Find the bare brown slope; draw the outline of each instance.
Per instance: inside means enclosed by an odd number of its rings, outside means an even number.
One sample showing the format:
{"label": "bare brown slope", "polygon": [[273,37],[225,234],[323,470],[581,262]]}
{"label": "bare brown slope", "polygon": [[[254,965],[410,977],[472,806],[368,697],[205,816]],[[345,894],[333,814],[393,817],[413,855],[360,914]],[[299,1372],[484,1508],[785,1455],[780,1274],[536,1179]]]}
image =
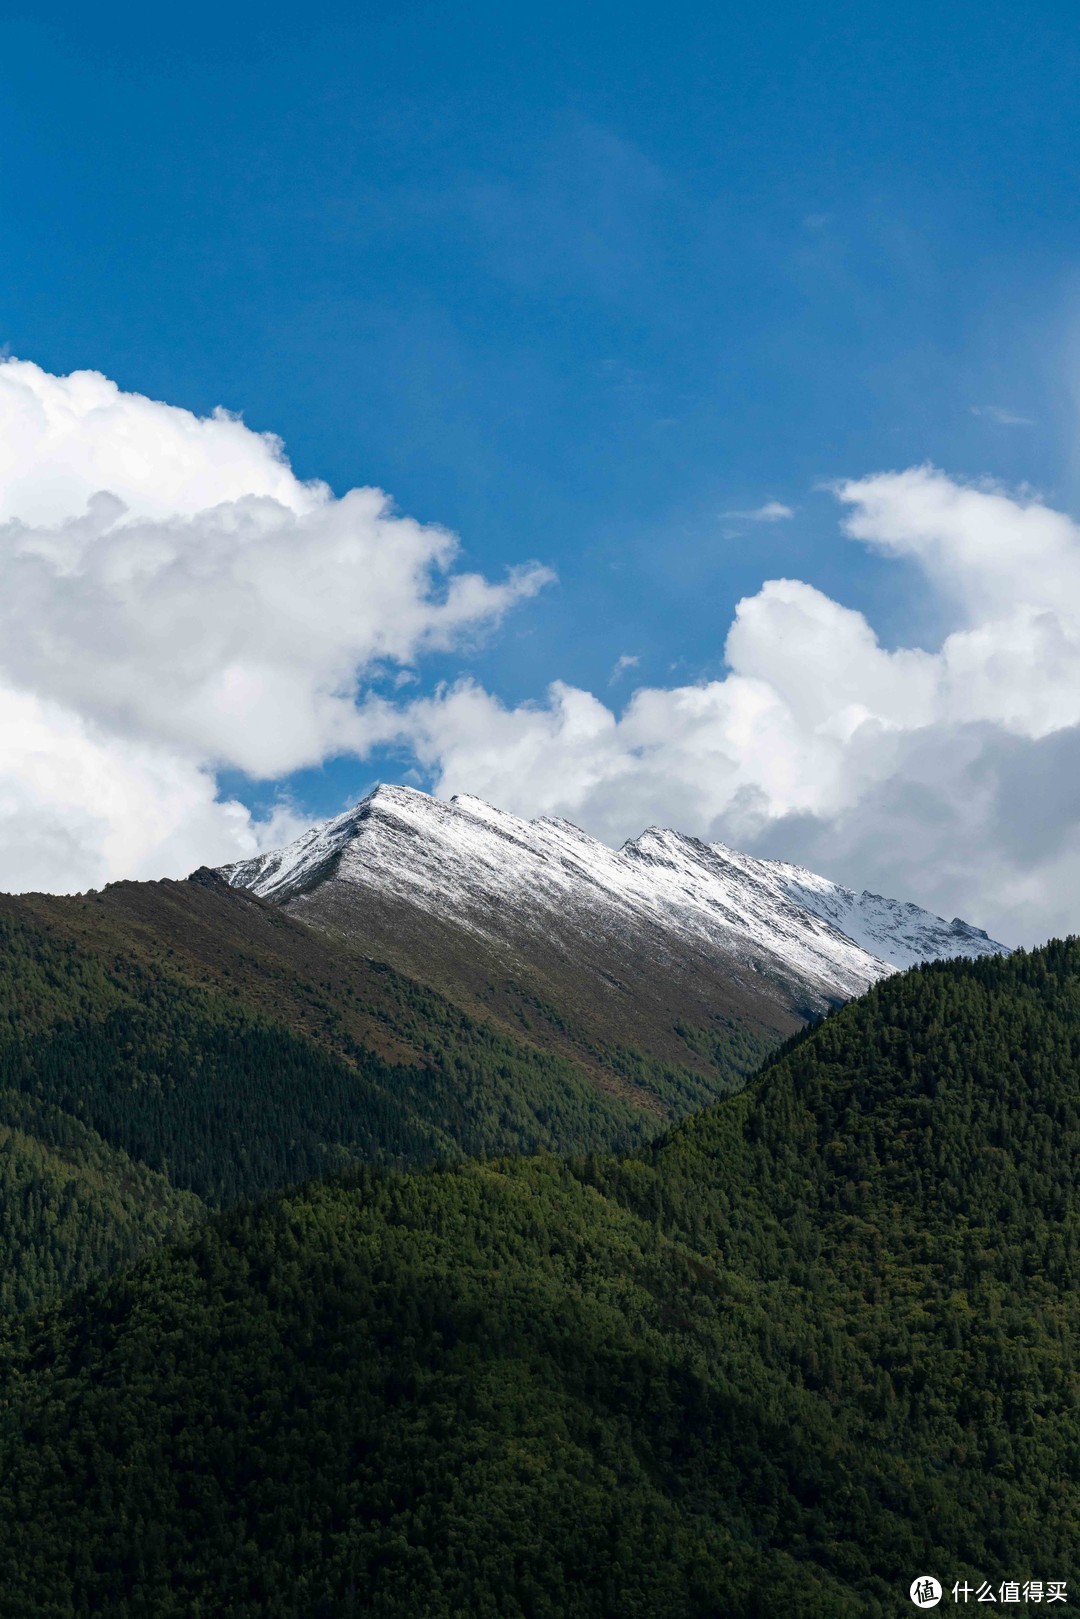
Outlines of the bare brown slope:
{"label": "bare brown slope", "polygon": [[801,1009],[790,987],[734,970],[731,962],[704,948],[685,946],[676,955],[663,935],[625,934],[591,925],[587,934],[573,916],[553,931],[549,915],[541,927],[531,928],[528,917],[501,918],[501,941],[364,884],[354,864],[345,883],[328,874],[318,886],[285,903],[288,914],[326,932],[356,950],[389,962],[395,969],[468,1008],[551,1047],[585,1058],[628,1047],[659,1063],[683,1066],[705,1078],[714,1072],[718,1057],[750,1070],[765,1052],[804,1025],[811,1009]]}
{"label": "bare brown slope", "polygon": [[[597,1014],[575,985],[561,1002],[543,1001],[534,984],[523,990],[500,977],[498,965],[478,958],[472,973],[475,990],[458,975],[429,972],[434,959],[405,913],[396,918],[384,914],[367,938],[345,937],[269,904],[245,890],[229,888],[211,872],[201,872],[188,881],[124,882],[85,896],[0,896],[0,911],[30,921],[106,962],[133,964],[233,998],[276,1023],[345,1055],[357,1044],[395,1065],[423,1065],[457,1043],[463,1014],[499,1031],[523,1048],[550,1051],[572,1062],[578,1075],[601,1092],[662,1118],[680,1115],[688,1107],[731,1088],[775,1041],[770,1031],[755,1032],[734,1067],[725,1046],[717,1060],[709,1036],[687,1042],[670,1030],[666,1056],[658,1056],[659,1041],[635,1043],[636,1030]],[[543,983],[544,991],[559,996],[560,986]],[[415,952],[419,971],[403,965]]]}
{"label": "bare brown slope", "polygon": [[361,955],[345,950],[247,892],[232,890],[210,875],[203,881],[120,882],[87,896],[0,896],[0,905],[10,912],[35,918],[63,937],[99,955],[135,958],[194,985],[231,995],[296,1032],[339,1047],[346,1038],[368,1048],[388,1062],[412,1064],[424,1060],[423,1036],[412,1035],[384,971]]}

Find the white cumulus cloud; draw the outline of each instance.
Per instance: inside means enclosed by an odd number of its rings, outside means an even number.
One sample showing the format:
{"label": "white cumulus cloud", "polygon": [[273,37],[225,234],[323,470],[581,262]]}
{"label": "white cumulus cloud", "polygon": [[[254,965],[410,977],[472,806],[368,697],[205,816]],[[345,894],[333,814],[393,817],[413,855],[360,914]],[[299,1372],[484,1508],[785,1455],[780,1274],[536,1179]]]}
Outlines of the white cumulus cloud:
{"label": "white cumulus cloud", "polygon": [[365,730],[355,707],[366,677],[474,636],[550,577],[539,567],[520,568],[498,583],[459,568],[459,543],[447,530],[396,514],[382,491],[362,487],[336,499],[325,485],[298,481],[275,438],[254,432],[225,411],[206,418],[126,392],[95,372],[57,378],[23,361],[0,362],[0,708],[5,738],[0,754],[0,817],[5,841],[0,883],[8,888],[89,886],[116,876],[182,873],[197,863],[249,851],[282,828],[255,825],[239,804],[217,801],[213,772],[226,766],[270,779],[364,745]]}
{"label": "white cumulus cloud", "polygon": [[[788,859],[973,920],[1011,943],[1076,929],[1080,904],[1080,527],[1029,493],[958,481],[928,466],[846,481],[834,489],[851,540],[920,570],[940,634],[933,645],[886,648],[864,615],[798,579],[771,579],[737,605],[725,639],[727,674],[695,685],[637,688],[621,708],[558,680],[541,701],[511,707],[468,680],[417,696],[415,664],[428,652],[466,646],[549,578],[535,565],[493,581],[465,569],[453,534],[398,514],[381,490],[359,487],[338,498],[324,485],[297,480],[278,441],[222,411],[206,418],[126,392],[95,372],[57,378],[24,361],[0,361],[0,888],[82,889],[121,876],[175,875],[279,842],[297,827],[287,807],[265,822],[218,794],[218,772],[238,769],[273,782],[341,751],[358,755],[388,740],[408,745],[444,795],[467,790],[525,814],[564,814],[614,843],[656,822]],[[741,518],[779,522],[792,510],[770,501]]]}
{"label": "white cumulus cloud", "polygon": [[325,485],[297,480],[275,435],[255,433],[223,409],[201,419],[189,411],[120,390],[115,382],[91,370],[59,378],[26,361],[11,358],[0,363],[0,517],[47,524],[82,515],[91,496],[106,489],[143,518],[164,518],[194,514],[223,502],[264,495],[299,513],[330,498]]}
{"label": "white cumulus cloud", "polygon": [[1080,530],[1070,518],[1032,498],[957,482],[931,467],[849,481],[837,487],[849,535],[884,554],[914,562],[951,626],[938,647],[886,649],[865,617],[801,581],[775,579],[738,604],[726,641],[726,678],[690,686],[639,689],[619,714],[587,692],[556,682],[543,702],[509,709],[473,684],[459,684],[398,714],[372,708],[368,722],[382,735],[407,735],[445,794],[467,790],[524,813],[566,815],[614,843],[653,821],[816,866],[834,876],[965,916],[1012,943],[1074,930],[1080,914]]}

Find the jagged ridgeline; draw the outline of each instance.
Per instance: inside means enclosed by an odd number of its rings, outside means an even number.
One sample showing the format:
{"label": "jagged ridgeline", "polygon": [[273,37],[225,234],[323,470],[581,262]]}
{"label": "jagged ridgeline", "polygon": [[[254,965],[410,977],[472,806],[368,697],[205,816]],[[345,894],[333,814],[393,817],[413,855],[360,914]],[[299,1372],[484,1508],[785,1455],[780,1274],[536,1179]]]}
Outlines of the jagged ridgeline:
{"label": "jagged ridgeline", "polygon": [[909,1581],[927,1570],[943,1580],[1074,1579],[1080,1542],[1077,1259],[1080,1236],[1080,947],[1071,943],[1012,958],[927,966],[884,982],[781,1053],[749,1088],[626,1156],[541,1157],[404,1172],[361,1169],[214,1219],[125,1275],[94,1285],[13,1341],[0,1436],[0,1608],[29,1619],[88,1614],[117,1618],[398,1619],[768,1616],[875,1619],[907,1611]]}
{"label": "jagged ridgeline", "polygon": [[0,897],[0,1311],[26,1309],[133,1257],[205,1214],[359,1160],[398,1164],[507,1152],[612,1150],[645,1140],[672,1119],[740,1084],[780,1033],[720,1017],[712,1027],[685,1029],[683,1064],[593,1038],[566,1014],[533,1001],[506,1020],[483,1017],[211,876],[200,882],[119,884],[91,897]]}
{"label": "jagged ridgeline", "polygon": [[206,1213],[357,1161],[403,1165],[473,1154],[623,1150],[740,1085],[774,1046],[824,1009],[923,956],[1004,949],[959,919],[949,924],[909,904],[853,893],[803,870],[654,829],[615,853],[564,822],[525,822],[471,799],[445,804],[412,789],[380,788],[349,813],[269,856],[181,883],[121,883],[92,896],[0,898],[0,1309],[25,1309],[126,1260]]}

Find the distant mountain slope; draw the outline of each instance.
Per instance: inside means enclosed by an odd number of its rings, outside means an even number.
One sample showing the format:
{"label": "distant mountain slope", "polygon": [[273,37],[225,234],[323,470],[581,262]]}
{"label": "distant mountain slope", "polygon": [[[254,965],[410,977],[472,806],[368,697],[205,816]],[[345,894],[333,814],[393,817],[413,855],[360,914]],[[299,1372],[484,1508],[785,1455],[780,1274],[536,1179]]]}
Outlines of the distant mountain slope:
{"label": "distant mountain slope", "polygon": [[0,896],[0,1310],[27,1307],[130,1258],[204,1213],[352,1162],[413,1163],[470,1153],[605,1150],[647,1139],[666,1121],[740,1084],[769,1046],[746,1035],[714,1057],[683,1044],[684,1063],[663,1065],[621,1045],[601,1054],[578,1045],[555,1051],[536,1044],[524,1022],[500,1027],[241,890],[205,873],[199,881],[119,884],[87,897]]}
{"label": "distant mountain slope", "polygon": [[[258,1194],[283,1175],[295,1178],[326,1166],[322,1154],[332,1137],[315,1128],[320,1109],[330,1108],[363,1156],[404,1160],[454,1151],[510,1150],[531,1135],[546,1146],[565,1145],[582,1128],[598,1142],[612,1129],[633,1131],[666,1111],[658,1098],[611,1073],[605,1088],[583,1070],[477,1022],[441,997],[212,878],[207,882],[120,884],[87,898],[0,897],[0,1030],[6,1007],[17,1008],[7,1040],[0,1036],[0,1070],[23,1089],[104,1117],[114,1113],[114,1130],[155,1134],[174,1096],[191,1145],[180,1155],[175,1139],[165,1154],[214,1202]],[[214,1116],[200,1123],[193,1095],[210,1086]],[[257,1084],[220,1084],[235,1059]],[[260,1140],[282,1163],[257,1169]],[[109,1084],[94,1088],[97,1045]],[[272,1130],[278,1102],[292,1115]],[[282,1063],[280,1098],[274,1077]],[[285,1075],[297,1064],[297,1084]]]}
{"label": "distant mountain slope", "polygon": [[677,1024],[723,1037],[724,1023],[777,1036],[789,1034],[806,1018],[865,990],[891,970],[923,960],[1004,953],[1004,948],[959,919],[950,924],[912,905],[847,890],[798,867],[756,858],[656,828],[614,852],[563,820],[523,821],[467,796],[445,803],[404,787],[380,787],[353,810],[281,850],[222,870],[223,876],[454,996],[499,1010],[532,998],[560,1009],[600,1038],[620,1039],[669,1060],[682,1056]]}
{"label": "distant mountain slope", "polygon": [[630,1157],[500,1161],[403,1175],[362,1171],[224,1218],[125,1277],[90,1290],[7,1349],[14,1369],[0,1423],[0,1607],[29,1619],[84,1613],[126,1619],[205,1613],[239,1619],[607,1619],[614,1614],[666,1619],[884,1619],[909,1609],[908,1586],[918,1572],[967,1583],[1062,1579],[1072,1600],[1080,1522],[1080,1291],[1080,943],[1007,958],[933,964],[887,979],[780,1054],[751,1086]]}
{"label": "distant mountain slope", "polygon": [[[259,867],[280,905],[206,870],[187,883],[121,883],[91,896],[0,896],[0,1270],[0,1307],[23,1307],[123,1262],[204,1213],[355,1161],[406,1164],[469,1153],[606,1151],[628,1146],[741,1084],[773,1046],[825,1001],[825,962],[836,993],[888,968],[811,912],[844,897],[819,879],[657,832],[616,855],[559,823],[532,828],[479,805],[443,806],[421,794],[383,789],[354,814]],[[909,948],[933,932],[920,912],[908,920]],[[809,897],[796,904],[788,891],[798,878]]]}

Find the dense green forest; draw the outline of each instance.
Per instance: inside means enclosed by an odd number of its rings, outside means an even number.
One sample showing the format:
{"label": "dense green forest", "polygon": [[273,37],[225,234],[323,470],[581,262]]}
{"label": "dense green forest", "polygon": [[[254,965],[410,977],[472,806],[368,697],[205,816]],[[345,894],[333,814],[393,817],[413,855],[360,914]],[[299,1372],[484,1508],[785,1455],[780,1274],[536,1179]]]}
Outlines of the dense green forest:
{"label": "dense green forest", "polygon": [[[0,1311],[43,1303],[150,1248],[209,1209],[222,1209],[357,1161],[400,1165],[507,1152],[620,1150],[644,1141],[668,1121],[740,1083],[759,1058],[763,1044],[735,1030],[702,1070],[682,1069],[622,1047],[587,1052],[578,1060],[464,1011],[432,991],[319,935],[253,898],[213,881],[122,885],[87,898],[0,898]],[[559,1017],[555,1008],[533,1007],[537,1023]]]}
{"label": "dense green forest", "polygon": [[937,964],[889,980],[777,1054],[750,1087],[630,1152],[462,1161],[409,1171],[363,1165],[204,1221],[186,1238],[8,1330],[0,1448],[0,1610],[34,1619],[349,1619],[544,1619],[885,1616],[908,1610],[909,1580],[927,1570],[945,1581],[1073,1580],[1080,1534],[1080,1292],[1080,945],[1072,942],[1002,960]]}

